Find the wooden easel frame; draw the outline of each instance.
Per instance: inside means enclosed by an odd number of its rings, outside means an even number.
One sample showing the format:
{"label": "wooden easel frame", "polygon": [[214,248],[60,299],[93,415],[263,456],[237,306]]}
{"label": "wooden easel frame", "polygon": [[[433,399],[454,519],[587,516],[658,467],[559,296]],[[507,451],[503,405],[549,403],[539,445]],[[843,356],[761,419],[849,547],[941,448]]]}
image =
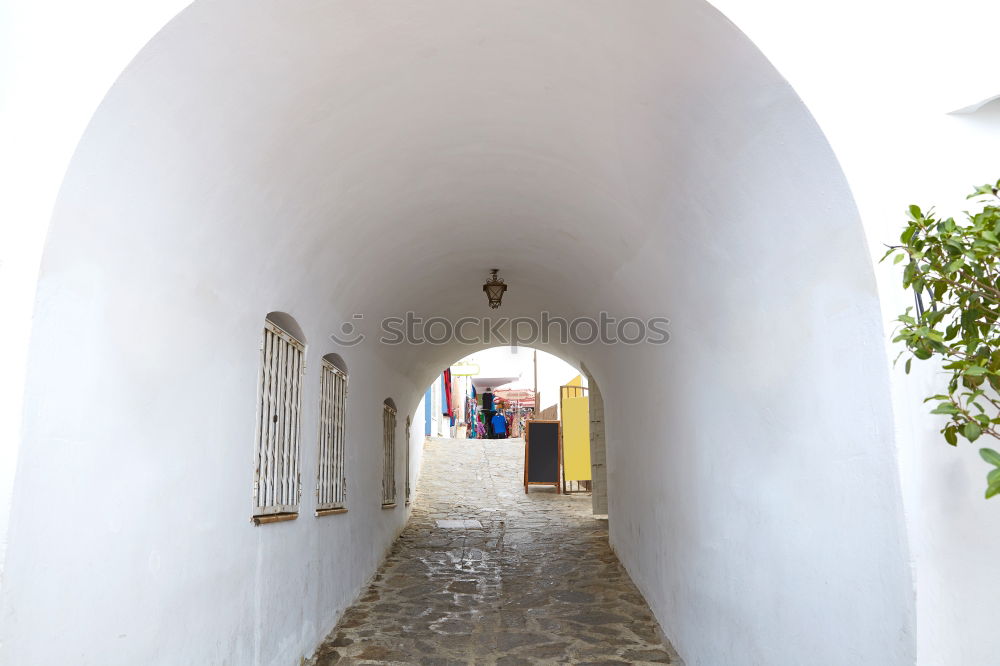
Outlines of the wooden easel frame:
{"label": "wooden easel frame", "polygon": [[[524,475],[524,483],[525,493],[528,493],[530,485],[554,485],[558,494],[562,493],[562,425],[560,420],[549,420],[535,419],[533,420],[528,420],[525,425],[525,452]],[[556,424],[557,430],[557,478],[552,481],[528,481],[529,469],[530,441],[531,423],[549,423]]]}

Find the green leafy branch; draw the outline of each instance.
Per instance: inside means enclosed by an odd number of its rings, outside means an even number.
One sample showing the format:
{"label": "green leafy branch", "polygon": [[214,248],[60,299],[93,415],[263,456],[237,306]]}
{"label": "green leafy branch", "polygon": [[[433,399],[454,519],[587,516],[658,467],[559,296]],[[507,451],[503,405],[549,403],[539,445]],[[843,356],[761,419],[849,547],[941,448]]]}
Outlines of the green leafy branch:
{"label": "green leafy branch", "polygon": [[[912,360],[936,359],[948,374],[947,393],[930,396],[924,402],[936,401],[931,413],[945,415],[949,419],[940,431],[950,445],[957,446],[959,436],[973,443],[983,435],[1000,439],[1000,195],[999,182],[978,187],[968,198],[977,200],[983,206],[979,212],[966,212],[964,221],[958,222],[953,218],[940,219],[932,209],[925,213],[917,206],[909,206],[907,224],[900,237],[900,245],[891,245],[881,261],[893,257],[893,264],[903,264],[903,287],[915,291],[915,305],[898,317],[894,340],[905,347],[896,360],[906,355],[905,372],[910,373]],[[1000,494],[1000,453],[984,447],[980,452],[983,458],[995,467],[987,476],[986,498]],[[923,306],[926,294],[930,307]]]}
{"label": "green leafy branch", "polygon": [[986,497],[987,499],[995,495],[1000,494],[1000,455],[995,450],[984,448],[979,451],[984,460],[995,467],[987,474],[987,486]]}

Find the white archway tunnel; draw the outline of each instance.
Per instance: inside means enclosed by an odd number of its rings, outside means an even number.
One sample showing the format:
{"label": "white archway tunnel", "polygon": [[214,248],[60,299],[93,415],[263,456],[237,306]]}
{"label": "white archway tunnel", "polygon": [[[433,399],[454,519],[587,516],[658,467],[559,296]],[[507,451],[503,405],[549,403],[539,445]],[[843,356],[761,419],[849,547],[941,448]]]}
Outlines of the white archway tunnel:
{"label": "white archway tunnel", "polygon": [[[690,664],[914,663],[914,603],[892,433],[878,299],[858,216],[832,153],[800,100],[744,36],[703,1],[677,2],[590,2],[196,3],[171,22],[127,69],[98,110],[79,147],[60,194],[42,268],[2,598],[2,651],[11,664],[63,659],[81,663],[285,663],[311,650],[375,567],[405,519],[405,510],[379,508],[380,409],[386,396],[411,415],[428,380],[467,349],[455,344],[338,347],[327,336],[349,320],[371,333],[381,318],[411,311],[453,319],[486,312],[479,286],[488,268],[500,267],[510,287],[502,312],[508,316],[668,316],[672,340],[665,346],[571,345],[551,350],[587,367],[600,384],[606,411],[612,544],[677,648]],[[251,528],[247,521],[260,324],[268,311],[293,314],[308,340],[307,367],[336,352],[351,366],[347,462],[351,475],[348,514]],[[303,418],[303,506],[308,511],[318,385],[307,372]],[[58,625],[59,643],[38,640]]]}

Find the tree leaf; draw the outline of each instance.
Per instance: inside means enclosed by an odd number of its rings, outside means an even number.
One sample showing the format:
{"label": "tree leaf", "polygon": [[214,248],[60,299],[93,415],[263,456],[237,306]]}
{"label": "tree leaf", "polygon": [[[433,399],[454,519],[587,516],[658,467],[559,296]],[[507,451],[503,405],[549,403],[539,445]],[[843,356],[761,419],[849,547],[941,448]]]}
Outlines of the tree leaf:
{"label": "tree leaf", "polygon": [[1000,453],[990,448],[983,448],[979,451],[982,458],[987,462],[997,467],[1000,467]]}

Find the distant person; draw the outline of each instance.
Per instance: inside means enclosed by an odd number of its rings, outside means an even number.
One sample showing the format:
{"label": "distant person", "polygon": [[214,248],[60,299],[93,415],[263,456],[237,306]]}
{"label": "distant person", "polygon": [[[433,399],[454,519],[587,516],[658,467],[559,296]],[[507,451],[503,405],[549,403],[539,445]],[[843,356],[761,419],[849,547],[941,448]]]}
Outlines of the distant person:
{"label": "distant person", "polygon": [[494,435],[494,437],[499,439],[506,438],[507,428],[507,424],[505,416],[502,413],[498,412],[492,417],[492,428]]}

